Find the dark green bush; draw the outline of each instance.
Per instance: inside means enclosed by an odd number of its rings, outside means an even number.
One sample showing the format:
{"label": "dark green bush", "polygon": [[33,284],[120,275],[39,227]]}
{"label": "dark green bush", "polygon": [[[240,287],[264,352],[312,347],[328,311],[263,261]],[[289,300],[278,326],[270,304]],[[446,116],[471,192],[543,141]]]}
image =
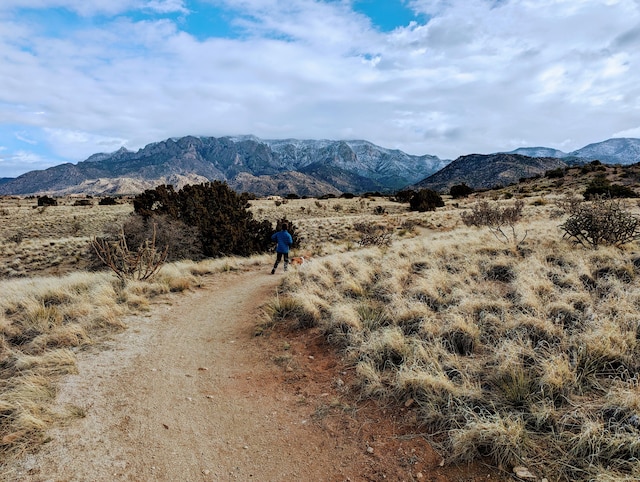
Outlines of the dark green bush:
{"label": "dark green bush", "polygon": [[565,172],[564,168],[560,167],[557,168],[552,170],[547,170],[545,173],[545,177],[548,178],[560,178],[564,177],[565,173]]}
{"label": "dark green bush", "polygon": [[433,190],[425,189],[421,189],[412,196],[409,202],[411,210],[420,212],[431,211],[435,211],[436,208],[444,206],[444,202],[439,194]]}
{"label": "dark green bush", "polygon": [[635,198],[639,196],[634,190],[626,186],[615,184],[611,184],[611,182],[603,176],[599,175],[592,180],[587,187],[583,195],[588,200],[603,196],[611,198]]}
{"label": "dark green bush", "polygon": [[410,189],[408,190],[398,191],[395,195],[392,200],[396,202],[405,203],[409,203],[411,199],[415,193],[415,191]]}
{"label": "dark green bush", "polygon": [[181,222],[187,226],[196,228],[198,235],[196,239],[202,246],[202,254],[207,257],[217,257],[231,255],[247,256],[256,253],[268,251],[271,245],[270,237],[273,231],[271,223],[267,221],[259,222],[253,219],[252,213],[248,211],[248,195],[235,193],[226,183],[216,181],[197,185],[187,185],[177,193],[171,185],[160,186],[136,196],[134,200],[134,211],[144,217],[167,216]]}
{"label": "dark green bush", "polygon": [[45,195],[40,197],[40,195],[37,199],[37,205],[40,206],[57,206],[58,204],[57,200],[54,199],[48,196]]}
{"label": "dark green bush", "polygon": [[100,199],[100,200],[98,204],[101,205],[117,205],[118,203],[116,199],[112,197],[107,197]]}
{"label": "dark green bush", "polygon": [[454,199],[465,198],[474,192],[473,188],[468,186],[464,183],[452,186],[450,189],[450,194]]}

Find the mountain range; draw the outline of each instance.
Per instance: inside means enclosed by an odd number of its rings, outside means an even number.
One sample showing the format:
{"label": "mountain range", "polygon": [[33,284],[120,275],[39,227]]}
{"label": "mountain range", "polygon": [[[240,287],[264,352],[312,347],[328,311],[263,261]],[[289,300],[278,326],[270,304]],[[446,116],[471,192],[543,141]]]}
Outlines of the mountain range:
{"label": "mountain range", "polygon": [[553,168],[599,160],[604,163],[625,165],[640,162],[640,139],[617,138],[590,145],[569,153],[545,147],[520,148],[510,152],[485,155],[475,154],[460,157],[454,161],[444,160],[432,155],[411,155],[398,150],[384,148],[363,140],[342,141],[324,140],[265,140],[252,136],[224,137],[202,137],[186,136],[150,144],[135,152],[122,148],[112,153],[98,153],[77,164],[65,163],[48,169],[28,172],[14,179],[3,178],[0,184],[0,194],[23,195],[38,194],[61,195],[79,193],[98,195],[134,194],[161,184],[172,184],[178,188],[184,185],[215,180],[225,181],[238,192],[251,192],[259,196],[274,194],[286,195],[292,193],[309,196],[347,192],[358,193],[370,191],[393,192],[408,187],[428,187],[442,192],[461,181],[474,188],[485,188],[517,182],[519,178],[532,176]]}

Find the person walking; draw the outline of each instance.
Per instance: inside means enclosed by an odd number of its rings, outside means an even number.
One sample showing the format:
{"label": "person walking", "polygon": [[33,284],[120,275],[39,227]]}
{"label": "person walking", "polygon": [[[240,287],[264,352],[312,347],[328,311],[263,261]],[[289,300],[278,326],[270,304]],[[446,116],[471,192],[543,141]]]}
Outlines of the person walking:
{"label": "person walking", "polygon": [[273,242],[277,242],[276,251],[277,255],[275,263],[271,272],[271,274],[275,274],[277,267],[280,262],[284,257],[284,271],[287,271],[289,261],[288,256],[289,250],[293,243],[292,237],[288,231],[288,225],[284,222],[281,226],[281,230],[274,233],[271,238]]}

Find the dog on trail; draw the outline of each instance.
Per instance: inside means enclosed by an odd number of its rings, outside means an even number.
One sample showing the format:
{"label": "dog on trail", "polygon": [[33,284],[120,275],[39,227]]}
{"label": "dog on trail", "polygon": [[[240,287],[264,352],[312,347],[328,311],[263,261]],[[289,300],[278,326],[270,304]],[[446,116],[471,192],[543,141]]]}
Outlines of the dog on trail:
{"label": "dog on trail", "polygon": [[309,262],[311,259],[311,255],[310,253],[306,253],[303,255],[297,256],[289,258],[289,264],[294,265],[300,266],[304,264]]}

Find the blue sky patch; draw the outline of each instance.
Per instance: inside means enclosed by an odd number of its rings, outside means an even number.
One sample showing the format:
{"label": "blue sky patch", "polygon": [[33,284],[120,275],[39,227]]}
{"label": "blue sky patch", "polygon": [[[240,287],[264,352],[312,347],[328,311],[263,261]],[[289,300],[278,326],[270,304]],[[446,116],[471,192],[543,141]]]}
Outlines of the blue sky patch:
{"label": "blue sky patch", "polygon": [[406,1],[400,0],[357,0],[354,4],[354,10],[368,16],[376,27],[382,31],[387,32],[399,27],[405,27],[412,21],[420,20],[411,9],[407,7]]}

